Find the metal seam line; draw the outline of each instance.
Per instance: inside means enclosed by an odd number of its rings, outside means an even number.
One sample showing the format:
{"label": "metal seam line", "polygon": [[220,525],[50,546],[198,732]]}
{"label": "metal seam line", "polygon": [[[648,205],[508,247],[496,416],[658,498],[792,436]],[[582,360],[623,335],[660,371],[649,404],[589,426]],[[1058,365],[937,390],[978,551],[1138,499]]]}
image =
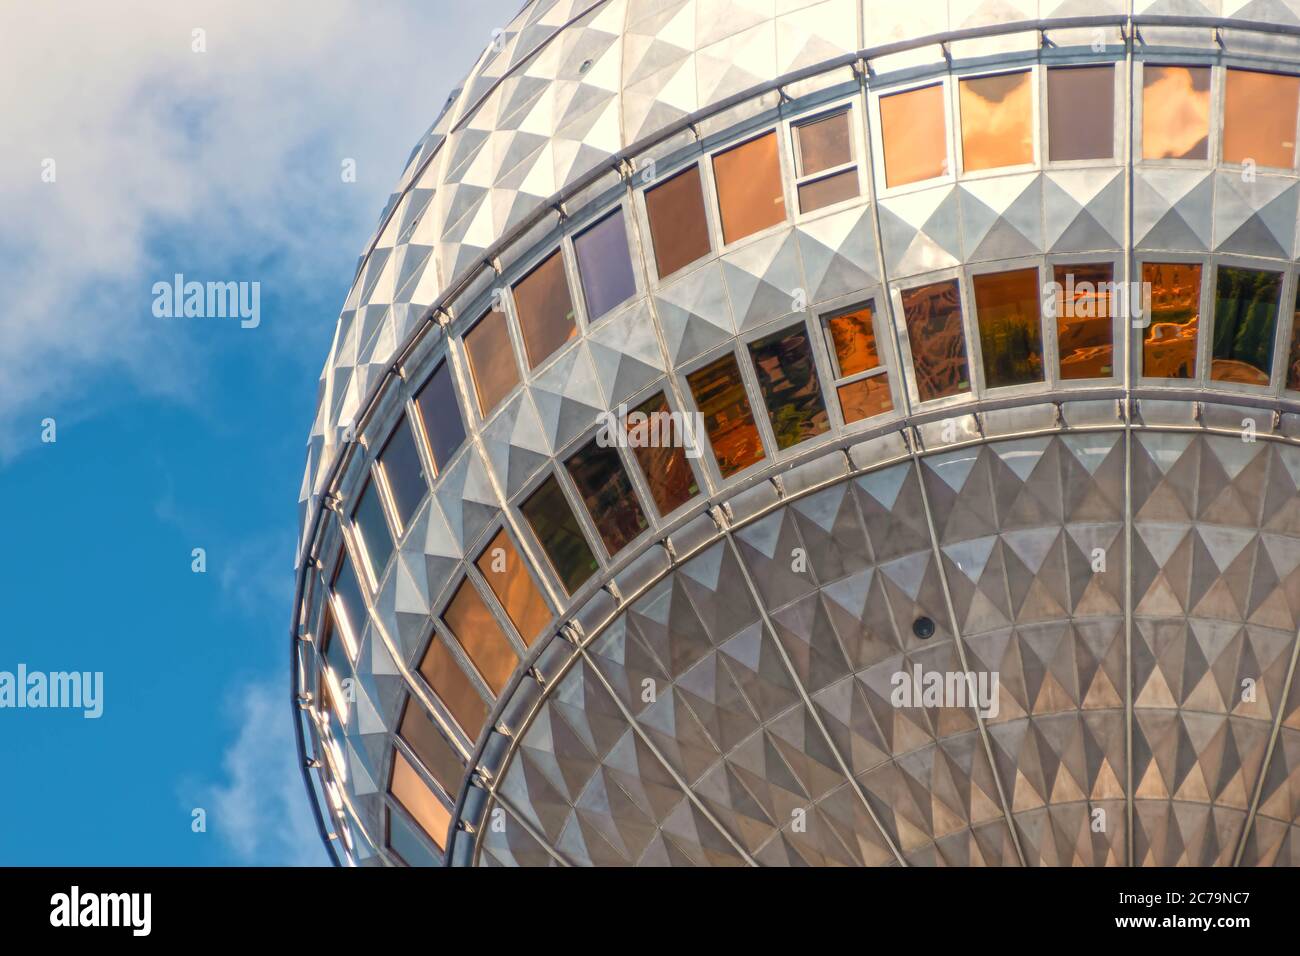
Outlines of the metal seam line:
{"label": "metal seam line", "polygon": [[[1269,739],[1237,847],[1231,865],[1235,867],[1239,866],[1255,821],[1264,785],[1275,751],[1292,686],[1300,652],[1300,632],[1298,630],[1296,639],[1293,645],[1287,673],[1277,702]],[[1273,466],[1278,466],[1275,454]]]}
{"label": "metal seam line", "polygon": [[[932,552],[953,634],[954,645],[963,671],[970,673],[964,644],[951,596],[947,575],[943,565],[943,557],[925,484],[922,462],[911,442],[913,468],[917,479],[928,531],[931,537]],[[1021,866],[1027,865],[996,762],[985,722],[977,707],[972,708],[1010,834]]]}
{"label": "metal seam line", "polygon": [[1133,626],[1132,563],[1133,548],[1132,493],[1132,376],[1134,331],[1129,306],[1133,299],[1132,292],[1134,253],[1134,158],[1133,109],[1134,43],[1133,0],[1129,0],[1125,40],[1125,107],[1126,133],[1124,140],[1125,184],[1124,246],[1125,294],[1121,311],[1124,357],[1123,387],[1124,461],[1124,538],[1125,568],[1124,583],[1125,605],[1125,792],[1125,855],[1128,866],[1134,866],[1134,827],[1133,732],[1134,716],[1132,630]]}
{"label": "metal seam line", "polygon": [[[909,866],[876,815],[859,783],[828,732],[815,705],[797,674],[772,624],[765,604],[735,541],[730,527],[724,524],[722,528],[723,535],[739,567],[762,619],[767,634],[792,680],[807,711],[825,740],[846,778],[854,790],[888,847],[902,866]],[[891,755],[891,762],[896,762]]]}
{"label": "metal seam line", "polygon": [[750,866],[759,866],[740,843],[692,790],[690,786],[669,762],[638,722],[636,718],[617,695],[603,674],[592,659],[584,646],[578,647],[576,657],[583,661],[615,704],[633,730],[682,790],[685,796],[718,830]]}

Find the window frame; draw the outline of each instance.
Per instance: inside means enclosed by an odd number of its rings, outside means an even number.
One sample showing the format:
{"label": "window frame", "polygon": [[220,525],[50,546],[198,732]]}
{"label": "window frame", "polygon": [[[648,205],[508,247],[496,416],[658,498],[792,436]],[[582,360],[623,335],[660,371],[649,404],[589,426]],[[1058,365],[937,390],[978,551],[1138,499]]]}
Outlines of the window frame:
{"label": "window frame", "polygon": [[[475,556],[464,562],[466,576],[474,576],[480,585],[480,595],[510,638],[522,661],[544,639],[545,635],[557,622],[558,616],[554,609],[555,596],[550,593],[546,582],[539,580],[532,555],[523,550],[519,534],[501,517],[490,524],[487,534],[481,537],[467,553]],[[549,623],[529,643],[529,638],[520,632],[510,617],[508,610],[477,563],[491,546],[498,535],[503,532],[506,536],[534,587],[551,613]],[[449,586],[444,593],[448,607],[457,590]]]}
{"label": "window frame", "polygon": [[[471,571],[472,561],[465,561],[463,571],[459,576],[453,575],[435,603],[431,603],[431,614],[463,656],[464,660],[487,692],[489,716],[492,709],[500,698],[451,627],[444,619],[459,593],[462,586],[473,588],[481,602],[496,623],[517,661],[512,673],[518,670],[519,665],[528,655],[528,647],[519,638],[512,623],[499,605],[490,587],[475,568]],[[505,694],[509,686],[508,677],[500,694]]]}
{"label": "window frame", "polygon": [[[761,465],[767,461],[777,462],[797,457],[833,439],[842,423],[834,415],[826,386],[831,370],[830,359],[817,347],[819,338],[810,315],[806,311],[789,314],[766,322],[760,326],[744,332],[737,340],[741,357],[742,378],[746,381],[747,394],[758,395],[757,405],[751,397],[751,406],[767,456],[755,465]],[[827,429],[820,434],[797,442],[784,449],[779,448],[769,409],[766,402],[750,347],[754,343],[779,333],[789,332],[797,326],[802,326],[818,379],[818,389],[827,418]]]}
{"label": "window frame", "polygon": [[[1125,360],[1124,349],[1126,344],[1125,327],[1128,322],[1125,303],[1115,302],[1111,316],[1112,370],[1109,377],[1069,379],[1061,377],[1060,368],[1058,306],[1054,306],[1051,313],[1043,312],[1044,360],[1048,362],[1048,354],[1050,349],[1050,370],[1055,379],[1054,389],[1083,389],[1111,386],[1122,382]],[[1044,283],[1054,280],[1056,266],[1110,264],[1112,268],[1112,282],[1118,286],[1122,295],[1126,293],[1125,275],[1125,253],[1121,251],[1102,251],[1095,252],[1048,254],[1045,258],[1044,269],[1041,274]]]}
{"label": "window frame", "polygon": [[[721,229],[712,197],[711,162],[705,162],[709,155],[701,150],[692,152],[688,158],[669,164],[653,159],[655,175],[651,181],[641,182],[646,170],[640,163],[632,179],[636,186],[632,190],[634,199],[632,209],[635,219],[634,230],[639,238],[644,237],[643,259],[645,263],[646,296],[651,297],[659,290],[680,281],[711,262],[717,260],[721,246]],[[660,276],[659,252],[655,247],[647,203],[647,194],[680,174],[687,172],[692,165],[698,167],[702,206],[705,218],[705,230],[711,246],[707,253],[666,275]]]}
{"label": "window frame", "polygon": [[[1149,168],[1182,169],[1212,169],[1219,164],[1222,146],[1223,72],[1214,62],[1198,62],[1196,54],[1179,56],[1157,55],[1134,59],[1132,81],[1132,114],[1130,118],[1132,134],[1132,163],[1135,169],[1140,165]],[[1148,66],[1164,67],[1204,68],[1209,71],[1210,83],[1206,159],[1168,158],[1145,158],[1145,146],[1143,133],[1145,105],[1145,71]],[[1178,261],[1170,259],[1149,261]]]}
{"label": "window frame", "polygon": [[[447,348],[429,363],[427,373],[412,376],[405,380],[408,390],[405,402],[407,419],[412,421],[418,434],[417,445],[431,477],[431,490],[462,455],[466,447],[472,444],[468,418],[465,412],[465,407],[477,405],[477,395],[469,396],[468,402],[460,387],[461,378],[456,365],[457,357],[449,342]],[[434,455],[430,438],[418,397],[431,385],[434,378],[445,367],[450,378],[453,396],[456,402],[463,437],[445,463],[440,465]],[[464,379],[474,386],[470,374],[466,370]]]}
{"label": "window frame", "polygon": [[[1208,389],[1262,396],[1284,397],[1286,391],[1285,386],[1287,357],[1291,341],[1287,333],[1291,328],[1286,316],[1289,295],[1293,309],[1295,292],[1293,263],[1276,260],[1228,254],[1217,254],[1208,257],[1204,269],[1209,272],[1208,302],[1211,310],[1205,345],[1207,350],[1202,384]],[[1217,286],[1219,270],[1224,267],[1277,274],[1281,276],[1278,310],[1274,318],[1273,343],[1268,384],[1262,385],[1212,380],[1213,341],[1217,318]]]}
{"label": "window frame", "polygon": [[[419,652],[412,657],[411,678],[420,682],[416,685],[425,706],[443,727],[454,729],[457,742],[462,744],[463,748],[471,751],[479,735],[490,726],[492,713],[497,703],[497,699],[455,637],[442,621],[441,614],[454,595],[454,589],[448,585],[441,594],[437,613],[432,612],[427,616],[425,629],[417,645]],[[443,699],[439,690],[430,683],[423,673],[423,664],[435,640],[442,641],[469,684],[484,704],[487,722],[472,737],[470,730],[462,727],[451,708]]]}
{"label": "window frame", "polygon": [[[1045,169],[1061,169],[1092,168],[1124,165],[1125,131],[1122,119],[1125,115],[1125,96],[1127,92],[1125,78],[1121,76],[1122,59],[1080,59],[1043,63],[1038,82],[1041,86],[1037,102],[1037,121],[1040,132],[1038,150],[1040,166]],[[1063,160],[1051,160],[1050,155],[1050,99],[1048,89],[1048,76],[1054,70],[1068,70],[1078,68],[1097,67],[1105,65],[1112,69],[1112,137],[1111,154],[1110,158]]]}
{"label": "window frame", "polygon": [[[477,317],[454,338],[465,368],[472,399],[474,421],[481,426],[491,421],[524,386],[528,376],[521,357],[524,346],[516,322],[513,317],[514,303],[510,284],[499,277],[476,307],[467,311]],[[517,377],[511,388],[504,393],[493,407],[484,412],[478,381],[468,343],[470,334],[493,314],[502,314],[504,321],[508,340],[511,344]],[[466,428],[466,440],[461,447],[469,443],[470,431]],[[496,309],[498,302],[503,308]]]}
{"label": "window frame", "polygon": [[[955,139],[957,118],[954,108],[952,75],[945,68],[943,72],[898,84],[868,89],[868,112],[871,171],[871,179],[874,192],[872,199],[885,199],[952,184],[957,181],[956,146]],[[886,173],[884,132],[879,100],[896,94],[910,92],[936,85],[941,87],[941,98],[944,114],[946,157],[946,171],[938,176],[889,187]]]}
{"label": "window frame", "polygon": [[[657,394],[662,393],[669,410],[683,416],[683,421],[699,453],[699,457],[693,458],[682,448],[683,457],[692,473],[697,489],[696,494],[688,498],[673,511],[666,513],[660,512],[649,481],[646,477],[634,450],[630,448],[619,448],[630,465],[628,473],[652,528],[660,526],[671,518],[684,513],[694,504],[711,495],[713,490],[708,483],[698,464],[705,457],[705,450],[694,427],[694,410],[685,406],[668,378],[662,377],[631,394],[623,404],[630,414]],[[618,416],[618,425],[626,431],[626,414]]]}
{"label": "window frame", "polygon": [[[385,502],[385,489],[374,473],[373,460],[366,466],[365,479],[355,497],[350,499],[346,514],[347,537],[351,540],[351,556],[354,566],[362,568],[366,577],[366,583],[370,592],[376,592],[382,584],[384,573],[398,551],[400,539],[397,533],[390,513],[392,509],[391,502]],[[383,567],[375,567],[359,523],[356,516],[365,494],[373,486],[375,487],[381,515],[393,544],[392,552]]]}
{"label": "window frame", "polygon": [[[782,123],[784,148],[789,151],[790,161],[789,169],[791,178],[789,190],[793,197],[793,207],[788,208],[791,222],[800,222],[830,214],[868,199],[868,188],[864,180],[864,158],[867,154],[858,93],[851,96],[817,106],[806,112],[787,119]],[[850,162],[810,174],[804,174],[801,170],[802,163],[798,132],[800,128],[841,114],[847,114],[850,154]],[[850,171],[856,171],[857,195],[807,212],[802,211],[799,199],[799,188]]]}
{"label": "window frame", "polygon": [[[530,477],[509,502],[510,517],[521,538],[526,533],[529,545],[535,548],[537,568],[547,575],[547,584],[559,600],[561,608],[581,606],[577,597],[595,589],[609,564],[600,536],[571,480],[563,463],[567,456],[596,434],[596,427],[590,427],[571,440]],[[597,569],[570,593],[547,549],[522,508],[550,477],[554,477],[597,565]],[[653,530],[652,523],[646,530]]]}
{"label": "window frame", "polygon": [[1208,316],[1212,313],[1214,264],[1215,257],[1204,254],[1144,250],[1134,252],[1132,281],[1141,284],[1144,264],[1199,264],[1201,271],[1198,304],[1198,320],[1196,358],[1196,374],[1183,380],[1143,375],[1143,343],[1146,331],[1150,324],[1150,316],[1146,316],[1147,323],[1134,329],[1129,321],[1131,380],[1135,386],[1206,390],[1210,355],[1210,337],[1205,332]]}
{"label": "window frame", "polygon": [[[1218,104],[1218,128],[1215,134],[1217,151],[1217,165],[1227,169],[1239,171],[1245,169],[1245,163],[1228,162],[1224,156],[1224,139],[1226,132],[1226,120],[1228,76],[1230,72],[1262,73],[1292,78],[1300,82],[1300,66],[1295,66],[1295,72],[1288,72],[1283,69],[1266,69],[1267,64],[1239,66],[1223,63],[1212,69],[1222,74],[1221,91]],[[1300,108],[1297,113],[1293,129],[1292,165],[1288,167],[1271,166],[1257,163],[1255,169],[1264,171],[1293,176],[1300,170]],[[1214,105],[1214,82],[1212,77],[1211,97],[1212,109]]]}
{"label": "window frame", "polygon": [[[745,130],[717,145],[709,148],[705,155],[707,162],[701,162],[702,184],[705,193],[706,209],[713,213],[712,220],[714,248],[714,258],[721,258],[724,254],[741,248],[791,227],[796,218],[791,213],[793,201],[797,206],[797,199],[792,198],[793,161],[789,153],[788,141],[783,135],[785,123],[768,124]],[[720,194],[716,177],[715,162],[718,156],[758,141],[768,135],[773,136],[784,207],[784,217],[777,222],[727,243],[724,235]]]}
{"label": "window frame", "polygon": [[[576,282],[576,296],[571,295],[576,313],[580,313],[579,335],[583,336],[593,327],[621,314],[627,307],[648,294],[648,275],[641,265],[647,260],[634,204],[625,193],[614,205],[602,206],[565,231],[561,241],[573,266],[573,277]],[[577,239],[617,213],[621,213],[634,285],[633,294],[598,317],[592,316],[582,278],[582,271],[576,243]]]}
{"label": "window frame", "polygon": [[[963,313],[968,329],[967,349],[974,393],[982,400],[992,397],[1013,397],[1057,388],[1059,383],[1054,358],[1049,356],[1049,341],[1053,341],[1056,329],[1052,327],[1050,337],[1043,306],[1044,268],[1043,255],[995,260],[967,267],[963,271],[964,294],[970,305],[970,315]],[[1039,312],[1040,347],[1043,372],[1042,381],[990,387],[986,382],[978,312],[974,286],[975,277],[1027,270],[1034,269],[1038,277],[1037,285]]]}
{"label": "window frame", "polygon": [[[1036,62],[1009,67],[979,68],[952,72],[953,79],[948,92],[951,99],[951,114],[955,123],[950,161],[956,168],[956,178],[960,181],[976,181],[1038,170],[1042,168],[1043,132],[1040,125],[1040,85],[1044,84],[1042,64]],[[1030,94],[1029,114],[1031,138],[1029,162],[968,171],[965,166],[960,100],[961,82],[1009,75],[1027,73],[1027,84]]]}
{"label": "window frame", "polygon": [[[972,315],[973,299],[961,265],[896,279],[889,280],[888,292],[896,339],[899,344],[898,368],[900,377],[906,381],[908,407],[914,411],[923,406],[927,412],[968,404],[980,399],[979,384],[975,374],[980,357],[972,350]],[[915,366],[902,298],[903,291],[952,281],[957,282],[967,368],[967,388],[953,395],[923,400],[919,396]]]}
{"label": "window frame", "polygon": [[[836,428],[854,429],[868,427],[868,423],[882,422],[903,413],[899,382],[899,361],[895,351],[884,291],[879,285],[873,283],[860,292],[851,293],[819,305],[816,312],[816,322],[820,332],[818,339],[831,377],[823,387]],[[830,321],[837,316],[863,308],[870,306],[873,332],[879,361],[875,368],[842,376],[830,329]],[[892,409],[854,422],[845,422],[838,389],[842,386],[882,375],[886,377]]]}
{"label": "window frame", "polygon": [[[571,248],[566,254],[566,244],[562,240],[555,245],[545,244],[538,250],[533,250],[512,264],[507,271],[508,279],[503,275],[493,288],[501,290],[501,298],[509,301],[508,326],[512,325],[512,343],[517,335],[518,343],[516,360],[521,369],[520,384],[539,375],[568,350],[585,337],[587,327],[584,314],[580,314],[579,296],[575,296],[575,281],[580,282]],[[558,347],[534,366],[529,355],[523,320],[516,297],[516,288],[534,275],[554,255],[558,254],[573,317],[574,333]],[[505,407],[514,390],[503,397],[497,408]]]}
{"label": "window frame", "polygon": [[[427,449],[422,448],[423,440],[422,421],[418,427],[412,417],[409,405],[414,404],[412,399],[403,402],[403,412],[386,431],[382,440],[376,443],[377,450],[369,465],[371,480],[377,482],[381,490],[381,503],[388,513],[389,524],[395,533],[394,542],[396,550],[410,528],[402,520],[397,502],[382,458],[394,439],[402,424],[407,423],[421,469],[425,475],[433,475],[434,471],[430,467],[432,455],[426,455]],[[432,493],[432,484],[425,478],[425,492],[416,504],[412,514],[412,520],[418,514],[424,502]]]}
{"label": "window frame", "polygon": [[[726,477],[722,475],[707,427],[695,439],[701,452],[696,465],[703,463],[703,470],[708,474],[708,483],[715,489],[742,481],[776,461],[775,440],[771,434],[766,409],[748,354],[747,337],[761,337],[770,324],[765,322],[762,326],[708,349],[688,362],[677,365],[672,371],[673,380],[684,400],[683,408],[693,415],[703,416],[689,383],[689,375],[730,354],[737,364],[741,382],[755,423],[763,453],[760,459]],[[774,332],[778,326],[770,326]],[[783,319],[771,320],[778,323]]]}

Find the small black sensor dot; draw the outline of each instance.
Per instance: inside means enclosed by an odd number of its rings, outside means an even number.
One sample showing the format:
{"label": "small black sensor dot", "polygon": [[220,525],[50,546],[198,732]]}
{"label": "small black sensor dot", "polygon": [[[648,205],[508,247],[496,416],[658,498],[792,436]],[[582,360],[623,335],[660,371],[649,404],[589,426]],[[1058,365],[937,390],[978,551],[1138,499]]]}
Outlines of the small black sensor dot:
{"label": "small black sensor dot", "polygon": [[932,619],[925,616],[921,616],[914,620],[912,627],[913,632],[916,637],[923,640],[932,637],[935,632],[935,625]]}

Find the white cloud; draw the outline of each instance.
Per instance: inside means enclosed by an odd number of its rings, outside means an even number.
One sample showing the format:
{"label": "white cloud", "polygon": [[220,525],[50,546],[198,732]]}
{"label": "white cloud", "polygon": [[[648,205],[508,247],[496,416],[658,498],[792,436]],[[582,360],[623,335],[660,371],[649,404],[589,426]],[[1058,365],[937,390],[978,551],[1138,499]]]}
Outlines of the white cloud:
{"label": "white cloud", "polygon": [[[145,0],[0,4],[0,92],[6,134],[0,161],[0,282],[6,301],[0,312],[0,423],[0,460],[34,441],[37,432],[18,423],[47,414],[81,419],[108,396],[97,375],[141,393],[197,403],[210,355],[191,331],[149,313],[150,286],[191,264],[192,279],[265,280],[272,271],[284,302],[310,304],[323,256],[347,248],[348,269],[367,238],[408,153],[490,38],[491,29],[516,12],[519,0],[418,2],[214,0],[162,4]],[[341,300],[254,331],[286,360],[318,365],[323,359]],[[343,184],[339,171],[344,158],[356,159],[358,183]],[[205,30],[206,53],[192,52],[193,30]],[[44,160],[55,161],[56,182],[42,182]],[[244,274],[193,275],[217,264]],[[303,322],[320,331],[303,341]]]}
{"label": "white cloud", "polygon": [[222,764],[226,779],[201,791],[198,804],[206,809],[208,833],[218,835],[237,862],[245,864],[311,866],[328,864],[327,856],[309,810],[307,793],[299,766],[289,712],[287,679],[281,687],[269,682],[245,684],[233,697],[240,731],[225,753]]}

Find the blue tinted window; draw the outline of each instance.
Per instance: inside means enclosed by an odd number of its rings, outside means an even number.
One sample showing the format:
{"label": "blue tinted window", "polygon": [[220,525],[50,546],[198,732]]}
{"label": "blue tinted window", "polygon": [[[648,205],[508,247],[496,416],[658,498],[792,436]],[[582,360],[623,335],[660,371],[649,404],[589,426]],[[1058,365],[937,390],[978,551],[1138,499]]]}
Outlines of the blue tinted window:
{"label": "blue tinted window", "polygon": [[429,489],[408,420],[403,419],[391,437],[380,456],[380,463],[391,493],[398,517],[404,529],[409,526],[410,520]]}
{"label": "blue tinted window", "polygon": [[574,244],[589,317],[593,321],[634,295],[636,288],[622,212],[619,209],[575,238]]}
{"label": "blue tinted window", "polygon": [[410,867],[431,867],[440,865],[438,859],[428,850],[426,845],[401,815],[390,811],[389,816],[389,847]]}
{"label": "blue tinted window", "polygon": [[367,618],[367,614],[359,580],[345,552],[335,577],[333,590],[340,600],[348,632],[354,643],[352,650],[355,654],[355,644],[360,641]]}
{"label": "blue tinted window", "polygon": [[445,361],[435,372],[416,399],[425,433],[429,441],[431,455],[435,468],[441,471],[465,439],[463,422],[449,365]]}
{"label": "blue tinted window", "polygon": [[383,514],[376,486],[373,481],[368,483],[353,514],[353,521],[359,532],[376,579],[380,578],[394,547],[391,534]]}

